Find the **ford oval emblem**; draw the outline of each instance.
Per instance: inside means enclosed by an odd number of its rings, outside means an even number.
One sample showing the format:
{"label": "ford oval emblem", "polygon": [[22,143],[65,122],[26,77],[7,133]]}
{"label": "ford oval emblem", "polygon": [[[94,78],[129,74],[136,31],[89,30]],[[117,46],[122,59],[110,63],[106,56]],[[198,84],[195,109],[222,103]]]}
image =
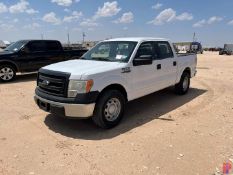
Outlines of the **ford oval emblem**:
{"label": "ford oval emblem", "polygon": [[43,80],[42,84],[48,86],[50,83],[48,80]]}

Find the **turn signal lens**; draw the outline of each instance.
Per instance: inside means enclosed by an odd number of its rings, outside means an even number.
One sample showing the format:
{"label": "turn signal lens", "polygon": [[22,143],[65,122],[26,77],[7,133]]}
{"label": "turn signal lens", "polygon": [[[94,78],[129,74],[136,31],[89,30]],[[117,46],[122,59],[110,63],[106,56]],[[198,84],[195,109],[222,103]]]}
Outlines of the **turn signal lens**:
{"label": "turn signal lens", "polygon": [[92,80],[88,80],[86,84],[86,91],[87,93],[90,92],[90,91],[94,84],[94,81]]}

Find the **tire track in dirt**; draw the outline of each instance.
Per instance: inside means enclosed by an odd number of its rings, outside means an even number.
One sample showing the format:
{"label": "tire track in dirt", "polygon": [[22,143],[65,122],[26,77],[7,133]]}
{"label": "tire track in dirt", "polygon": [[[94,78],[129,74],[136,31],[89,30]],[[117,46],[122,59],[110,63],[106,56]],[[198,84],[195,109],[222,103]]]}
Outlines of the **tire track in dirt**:
{"label": "tire track in dirt", "polygon": [[0,159],[0,175],[12,175],[16,174],[20,175],[20,173],[15,173],[17,172],[13,170],[9,170],[14,168],[13,167],[11,168],[4,164],[2,159],[1,161]]}
{"label": "tire track in dirt", "polygon": [[[70,140],[68,139],[63,140],[59,139],[55,136],[44,130],[43,129],[41,126],[37,125],[34,121],[30,120],[27,120],[32,124],[38,129],[45,133],[47,136],[51,138],[56,142],[55,147],[56,148],[62,151],[63,150],[65,149],[70,151],[74,153],[77,152],[71,147],[74,146]],[[90,166],[90,169],[88,169],[92,171],[96,174],[100,174],[107,175],[107,173],[105,172],[97,166],[98,165],[94,163],[87,158],[81,153],[79,153],[78,156]]]}
{"label": "tire track in dirt", "polygon": [[[209,85],[209,84],[205,82],[206,81],[202,79],[201,80],[199,76],[198,78],[200,79],[195,79],[195,82],[197,82],[198,86],[201,85],[201,89],[208,91],[197,98],[202,99],[196,104],[191,104],[191,107],[188,108],[183,110],[182,113],[187,114],[183,116],[183,118],[187,118],[188,114],[192,114],[195,115],[206,109],[212,102],[218,98],[220,97],[216,96],[216,90]],[[221,97],[224,94],[225,90],[225,88],[222,88],[222,90]]]}

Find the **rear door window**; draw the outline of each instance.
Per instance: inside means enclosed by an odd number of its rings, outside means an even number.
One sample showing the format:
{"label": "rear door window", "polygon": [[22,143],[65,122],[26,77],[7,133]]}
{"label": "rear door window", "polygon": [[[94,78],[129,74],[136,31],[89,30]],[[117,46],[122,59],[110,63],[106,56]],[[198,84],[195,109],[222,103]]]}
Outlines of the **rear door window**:
{"label": "rear door window", "polygon": [[44,42],[42,41],[32,41],[34,42],[30,42],[28,45],[28,47],[29,51],[33,53],[34,52],[44,52],[46,50],[46,46]]}
{"label": "rear door window", "polygon": [[46,47],[47,51],[60,51],[61,49],[60,43],[59,43],[55,41],[47,41],[46,43]]}
{"label": "rear door window", "polygon": [[174,57],[173,52],[169,43],[167,42],[157,42],[155,43],[156,53],[156,58],[159,59],[173,58]]}

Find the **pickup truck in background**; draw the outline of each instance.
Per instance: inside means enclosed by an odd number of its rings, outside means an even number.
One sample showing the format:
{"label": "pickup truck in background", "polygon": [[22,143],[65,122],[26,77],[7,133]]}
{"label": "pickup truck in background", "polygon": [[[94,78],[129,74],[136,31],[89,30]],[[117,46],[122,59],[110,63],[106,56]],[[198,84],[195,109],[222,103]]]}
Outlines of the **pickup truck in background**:
{"label": "pickup truck in background", "polygon": [[147,38],[120,38],[103,41],[99,43],[85,54],[78,60],[73,60],[54,64],[44,67],[39,70],[34,99],[39,108],[55,115],[70,118],[87,118],[92,117],[94,123],[103,128],[111,128],[117,125],[121,120],[124,114],[126,103],[133,100],[174,85],[175,93],[183,95],[188,92],[190,84],[190,78],[196,75],[197,54],[181,54],[177,55],[171,43],[167,39]]}
{"label": "pickup truck in background", "polygon": [[204,51],[201,43],[199,42],[180,42],[176,43],[173,43],[173,46],[177,53],[186,53],[184,52],[188,53],[201,54],[203,54]]}
{"label": "pickup truck in background", "polygon": [[0,52],[0,81],[7,82],[14,80],[17,72],[22,72],[20,73],[29,72],[34,72],[47,65],[63,61],[80,58],[87,50],[86,49],[74,50],[64,50],[60,42],[55,40],[21,40],[14,43],[9,46],[2,52]]}
{"label": "pickup truck in background", "polygon": [[192,42],[190,46],[190,50],[188,50],[188,53],[194,53],[199,54],[203,54],[203,48],[201,43],[199,42]]}
{"label": "pickup truck in background", "polygon": [[233,55],[233,44],[225,44],[223,50],[222,48],[219,52],[219,55]]}

